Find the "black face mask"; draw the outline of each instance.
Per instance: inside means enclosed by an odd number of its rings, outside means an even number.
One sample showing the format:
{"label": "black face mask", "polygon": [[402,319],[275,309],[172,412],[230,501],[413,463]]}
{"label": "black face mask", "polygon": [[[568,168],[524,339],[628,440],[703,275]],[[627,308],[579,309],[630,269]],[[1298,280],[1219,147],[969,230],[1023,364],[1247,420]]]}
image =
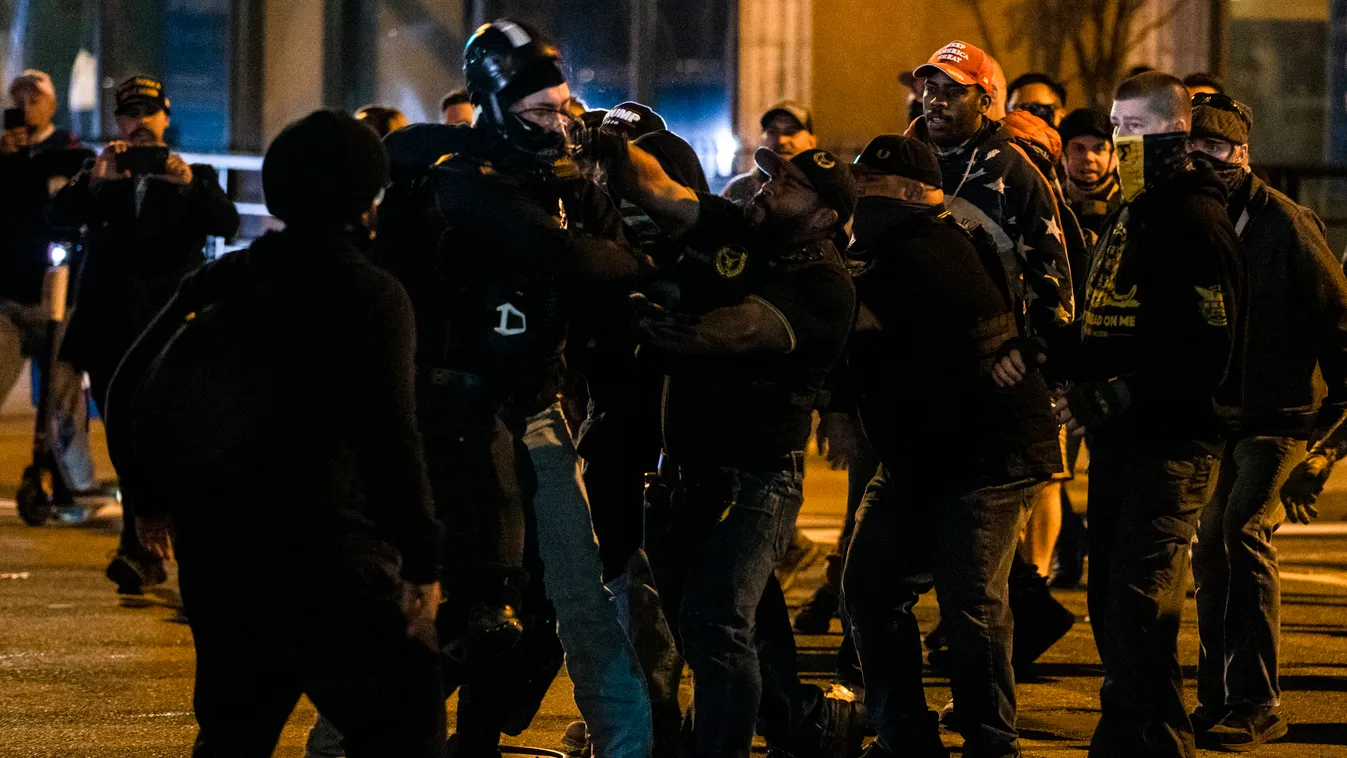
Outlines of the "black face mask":
{"label": "black face mask", "polygon": [[863,247],[878,242],[907,220],[918,214],[931,212],[932,205],[879,196],[866,196],[858,199],[852,225],[853,236],[857,244]]}
{"label": "black face mask", "polygon": [[1022,110],[1028,112],[1044,121],[1051,126],[1054,122],[1055,110],[1051,104],[1041,103],[1029,103],[1017,107],[1016,110]]}
{"label": "black face mask", "polygon": [[1242,165],[1220,160],[1204,152],[1192,152],[1190,158],[1195,164],[1208,166],[1215,174],[1231,195],[1242,186],[1248,174],[1247,169]]}

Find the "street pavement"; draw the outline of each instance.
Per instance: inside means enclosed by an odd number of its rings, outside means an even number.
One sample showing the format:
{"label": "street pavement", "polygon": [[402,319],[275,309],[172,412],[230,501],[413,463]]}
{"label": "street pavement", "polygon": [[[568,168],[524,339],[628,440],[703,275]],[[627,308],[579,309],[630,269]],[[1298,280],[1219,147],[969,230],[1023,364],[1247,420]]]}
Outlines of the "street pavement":
{"label": "street pavement", "polygon": [[[193,657],[190,631],[178,610],[174,585],[137,598],[119,598],[101,574],[120,526],[118,506],[105,505],[85,524],[28,528],[17,519],[10,501],[0,500],[0,758],[52,756],[79,758],[187,756],[195,731],[191,708]],[[1257,752],[1266,757],[1347,757],[1347,479],[1340,472],[1331,486],[1322,522],[1311,527],[1284,528],[1278,537],[1284,584],[1282,672],[1284,712],[1293,725],[1287,740]],[[1019,709],[1025,756],[1083,755],[1097,714],[1097,693],[1101,674],[1087,619],[1083,589],[1056,593],[1081,619],[1067,637],[1045,655],[1031,679],[1019,686]],[[825,543],[836,538],[844,512],[845,475],[811,457],[801,524],[808,536]],[[556,748],[567,724],[578,716],[565,675],[555,683],[532,727],[510,743]],[[0,420],[0,498],[11,497],[28,452],[32,418],[12,415]],[[801,670],[809,680],[827,685],[840,638],[836,620],[831,634],[798,637]],[[276,756],[300,756],[314,708],[303,699],[286,727]],[[1192,601],[1188,601],[1180,648],[1190,679],[1198,652]],[[792,604],[802,603],[822,578],[822,560],[804,569],[787,593]],[[927,679],[929,703],[938,708],[949,697],[948,681],[934,676]],[[98,427],[94,427],[100,475],[111,476]],[[917,606],[926,626],[934,624],[935,603],[928,597]],[[959,737],[949,734],[947,743],[957,750]],[[221,512],[221,524],[227,524],[234,514]]]}

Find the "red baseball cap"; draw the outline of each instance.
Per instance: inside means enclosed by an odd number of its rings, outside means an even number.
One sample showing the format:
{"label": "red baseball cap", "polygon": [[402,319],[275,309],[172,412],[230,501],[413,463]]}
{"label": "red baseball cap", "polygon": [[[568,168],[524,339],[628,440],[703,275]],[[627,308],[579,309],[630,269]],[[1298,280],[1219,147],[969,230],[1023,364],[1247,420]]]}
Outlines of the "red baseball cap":
{"label": "red baseball cap", "polygon": [[971,44],[956,40],[939,49],[926,63],[914,70],[913,75],[918,78],[924,79],[936,72],[942,72],[958,83],[964,85],[979,85],[987,94],[994,94],[993,74],[995,69],[995,61],[981,49]]}

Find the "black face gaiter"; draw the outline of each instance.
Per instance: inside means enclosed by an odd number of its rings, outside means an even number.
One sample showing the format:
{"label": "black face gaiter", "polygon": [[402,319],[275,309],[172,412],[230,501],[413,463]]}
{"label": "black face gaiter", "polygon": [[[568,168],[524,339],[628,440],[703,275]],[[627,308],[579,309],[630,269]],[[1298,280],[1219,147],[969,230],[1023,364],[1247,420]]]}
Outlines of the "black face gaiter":
{"label": "black face gaiter", "polygon": [[1190,157],[1193,162],[1206,165],[1213,171],[1232,196],[1243,184],[1248,174],[1248,170],[1245,166],[1220,160],[1206,153],[1200,152],[1193,152]]}

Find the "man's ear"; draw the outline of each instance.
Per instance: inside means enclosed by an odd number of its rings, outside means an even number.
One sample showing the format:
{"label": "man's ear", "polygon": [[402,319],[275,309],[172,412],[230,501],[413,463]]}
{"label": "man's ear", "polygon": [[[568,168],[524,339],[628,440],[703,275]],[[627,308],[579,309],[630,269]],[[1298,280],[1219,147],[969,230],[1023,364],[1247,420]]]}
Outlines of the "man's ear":
{"label": "man's ear", "polygon": [[839,221],[839,214],[833,209],[824,207],[816,210],[811,218],[811,225],[816,229],[821,230],[830,229],[836,227]]}

